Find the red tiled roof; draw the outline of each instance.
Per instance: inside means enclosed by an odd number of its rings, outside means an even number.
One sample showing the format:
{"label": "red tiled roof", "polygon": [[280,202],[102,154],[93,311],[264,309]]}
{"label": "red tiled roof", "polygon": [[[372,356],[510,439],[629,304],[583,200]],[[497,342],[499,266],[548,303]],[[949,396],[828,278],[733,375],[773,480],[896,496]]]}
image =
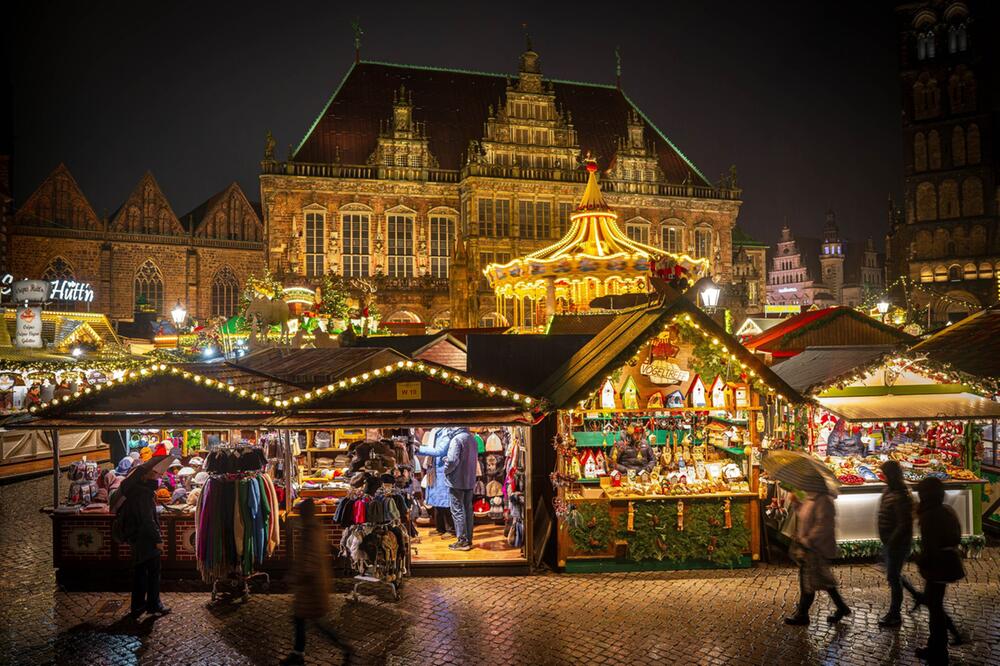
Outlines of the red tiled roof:
{"label": "red tiled roof", "polygon": [[806,311],[788,318],[758,335],[751,338],[745,342],[744,346],[753,351],[767,351],[768,344],[782,337],[786,334],[801,327],[810,322],[819,318],[832,307],[825,310]]}
{"label": "red tiled roof", "polygon": [[[363,61],[353,65],[317,120],[295,152],[295,161],[319,163],[336,163],[339,151],[339,162],[345,164],[366,164],[376,147],[380,123],[391,117],[394,92],[404,85],[412,94],[414,120],[425,124],[431,152],[442,169],[459,170],[470,140],[481,140],[491,104],[495,110],[504,98],[508,77],[504,75]],[[618,139],[624,136],[629,112],[637,109],[621,90],[613,86],[553,80],[557,105],[571,113],[581,152],[591,151],[598,156],[600,168],[606,170],[614,157]],[[661,168],[669,182],[680,183],[689,178],[696,185],[711,185],[693,165],[644,117],[646,139],[654,144]]]}

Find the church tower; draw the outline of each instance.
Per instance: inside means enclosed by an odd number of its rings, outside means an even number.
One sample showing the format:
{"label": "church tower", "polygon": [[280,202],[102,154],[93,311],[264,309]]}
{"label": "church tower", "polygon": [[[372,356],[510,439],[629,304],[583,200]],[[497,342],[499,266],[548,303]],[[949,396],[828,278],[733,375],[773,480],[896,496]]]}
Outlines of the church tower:
{"label": "church tower", "polygon": [[820,260],[822,276],[821,280],[831,293],[837,302],[841,301],[844,282],[844,263],[843,244],[836,221],[834,212],[830,209],[826,215],[826,220],[824,228],[824,238],[821,251]]}

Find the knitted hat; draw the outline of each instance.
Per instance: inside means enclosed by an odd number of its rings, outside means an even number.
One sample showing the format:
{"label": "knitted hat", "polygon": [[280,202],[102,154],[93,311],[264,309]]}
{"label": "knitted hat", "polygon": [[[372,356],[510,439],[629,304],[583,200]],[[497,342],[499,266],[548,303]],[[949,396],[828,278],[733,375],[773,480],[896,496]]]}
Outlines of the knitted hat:
{"label": "knitted hat", "polygon": [[488,452],[494,453],[503,451],[503,446],[502,441],[496,433],[492,433],[487,439],[485,443],[485,451]]}
{"label": "knitted hat", "polygon": [[137,451],[133,451],[129,453],[129,457],[133,460],[133,463],[141,458],[140,457],[140,453]]}
{"label": "knitted hat", "polygon": [[172,470],[176,468],[177,469],[179,469],[183,467],[183,466],[182,462],[178,459],[176,458],[168,465],[168,469]]}
{"label": "knitted hat", "polygon": [[201,457],[195,456],[188,461],[188,465],[192,467],[199,468],[203,466],[204,462]]}
{"label": "knitted hat", "polygon": [[134,460],[130,455],[120,460],[116,468],[116,472],[123,475],[127,474],[130,469],[132,468]]}
{"label": "knitted hat", "polygon": [[147,446],[142,448],[139,452],[139,456],[142,462],[147,461],[153,457],[153,451]]}
{"label": "knitted hat", "polygon": [[165,502],[170,501],[171,497],[171,493],[168,489],[164,488],[160,488],[156,491],[155,496],[157,501]]}
{"label": "knitted hat", "polygon": [[473,509],[474,515],[480,516],[487,515],[490,509],[490,506],[488,502],[482,499],[478,499],[473,505]]}
{"label": "knitted hat", "polygon": [[490,497],[497,497],[503,495],[503,488],[502,484],[495,480],[486,485],[486,495]]}
{"label": "knitted hat", "polygon": [[197,473],[196,473],[193,479],[193,483],[198,486],[203,486],[209,479],[209,473],[202,471]]}
{"label": "knitted hat", "polygon": [[176,474],[180,477],[192,476],[195,475],[195,471],[192,467],[186,466],[180,469]]}
{"label": "knitted hat", "polygon": [[171,497],[171,503],[176,504],[185,502],[189,491],[182,487],[178,487],[173,493]]}

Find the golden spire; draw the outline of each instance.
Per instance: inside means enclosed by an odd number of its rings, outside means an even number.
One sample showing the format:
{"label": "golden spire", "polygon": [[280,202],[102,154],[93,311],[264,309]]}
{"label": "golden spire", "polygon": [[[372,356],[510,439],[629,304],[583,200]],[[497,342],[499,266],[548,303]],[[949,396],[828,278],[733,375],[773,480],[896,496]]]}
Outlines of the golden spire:
{"label": "golden spire", "polygon": [[598,183],[596,174],[597,170],[597,162],[588,151],[588,154],[584,161],[586,168],[589,173],[588,180],[583,196],[580,203],[577,208],[578,211],[593,210],[610,211],[610,208],[605,201]]}

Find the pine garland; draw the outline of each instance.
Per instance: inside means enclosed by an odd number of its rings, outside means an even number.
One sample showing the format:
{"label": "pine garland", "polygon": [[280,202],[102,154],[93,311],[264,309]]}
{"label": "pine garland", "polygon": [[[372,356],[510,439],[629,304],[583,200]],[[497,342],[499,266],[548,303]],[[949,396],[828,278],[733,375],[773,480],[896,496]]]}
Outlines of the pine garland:
{"label": "pine garland", "polygon": [[634,531],[620,530],[618,536],[628,542],[628,558],[634,561],[650,560],[707,561],[722,565],[736,566],[750,547],[750,531],[746,525],[745,503],[738,503],[731,512],[732,528],[726,529],[724,522],[724,501],[689,501],[684,504],[684,531],[677,530],[677,501],[666,500],[635,503]]}
{"label": "pine garland", "polygon": [[614,522],[611,518],[609,504],[602,502],[596,503],[587,503],[576,505],[570,508],[567,516],[568,532],[573,542],[575,550],[582,552],[597,552],[605,550],[611,545],[615,532]]}
{"label": "pine garland", "polygon": [[[845,541],[838,542],[838,558],[869,558],[881,556],[883,551],[883,544],[877,539]],[[961,546],[967,557],[978,557],[985,546],[985,537],[981,535],[971,535],[961,538]],[[920,554],[920,538],[915,538],[912,543],[910,554],[915,555]]]}

